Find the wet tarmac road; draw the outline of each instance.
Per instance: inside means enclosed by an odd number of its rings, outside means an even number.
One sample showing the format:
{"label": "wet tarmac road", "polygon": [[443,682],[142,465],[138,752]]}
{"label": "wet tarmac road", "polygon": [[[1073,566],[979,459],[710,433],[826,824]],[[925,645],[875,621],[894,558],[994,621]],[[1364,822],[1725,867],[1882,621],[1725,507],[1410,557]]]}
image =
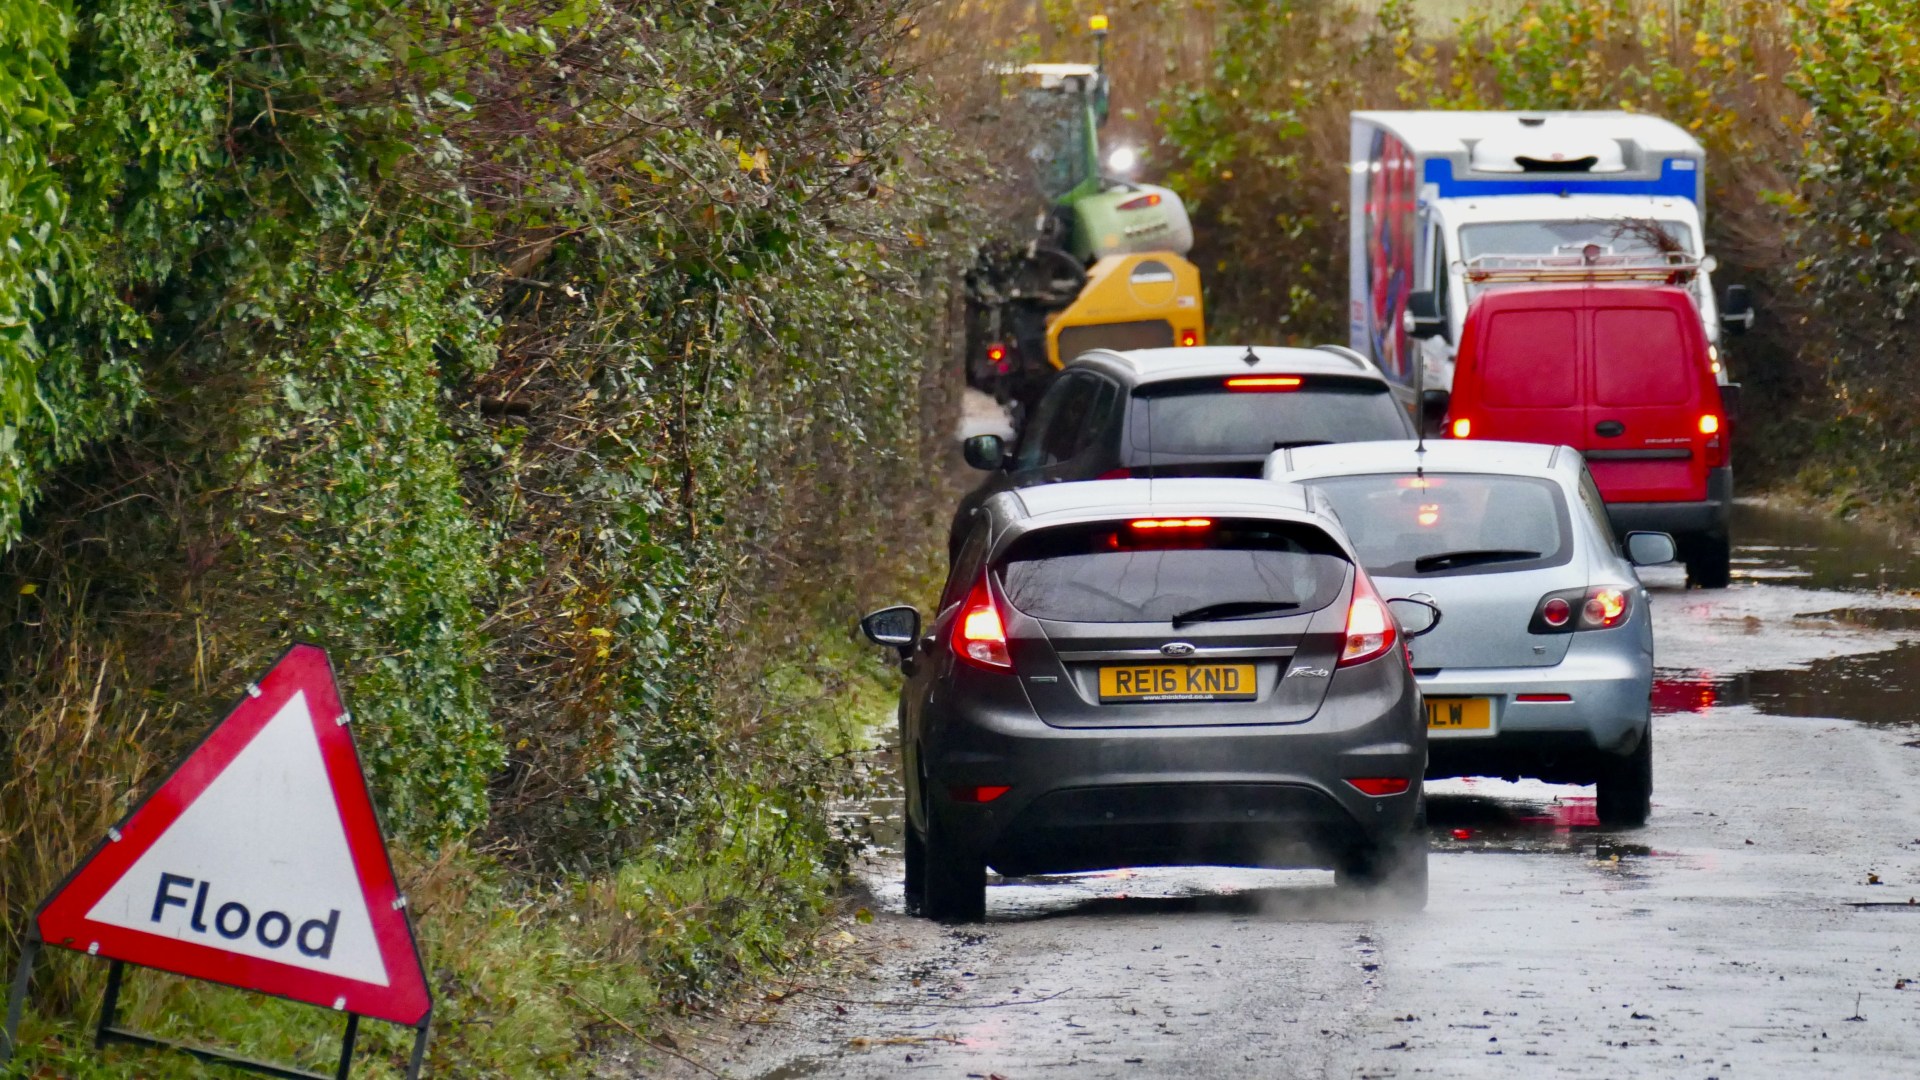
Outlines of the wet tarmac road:
{"label": "wet tarmac road", "polygon": [[1741,508],[1733,589],[1684,592],[1677,570],[1652,570],[1658,663],[1655,815],[1645,829],[1606,831],[1594,824],[1591,788],[1480,780],[1432,783],[1432,901],[1424,915],[1386,915],[1333,888],[1330,873],[1160,869],[1011,882],[991,888],[985,926],[946,929],[901,915],[897,861],[880,850],[867,869],[877,921],[856,928],[865,971],[801,991],[706,1046],[705,1063],[732,1077],[1629,1077],[1913,1076],[1920,1065],[1920,898],[1920,731],[1910,704],[1920,674],[1920,581],[1907,552],[1868,532],[1756,507]]}

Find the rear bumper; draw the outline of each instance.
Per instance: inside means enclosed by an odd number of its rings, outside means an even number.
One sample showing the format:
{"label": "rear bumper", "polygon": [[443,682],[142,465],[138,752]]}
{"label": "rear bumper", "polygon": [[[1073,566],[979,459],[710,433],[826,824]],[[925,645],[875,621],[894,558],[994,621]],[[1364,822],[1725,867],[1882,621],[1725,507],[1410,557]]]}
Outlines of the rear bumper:
{"label": "rear bumper", "polygon": [[[1419,680],[1424,695],[1431,697],[1484,697],[1492,700],[1493,727],[1490,732],[1450,732],[1430,738],[1428,778],[1468,775],[1530,777],[1555,782],[1593,782],[1600,755],[1624,755],[1635,750],[1649,725],[1653,659],[1640,627],[1631,625],[1614,630],[1579,633],[1562,663],[1548,667],[1445,670]],[[1566,695],[1568,701],[1520,701],[1524,695]]]}
{"label": "rear bumper", "polygon": [[1733,498],[1732,470],[1730,465],[1708,470],[1706,500],[1699,501],[1608,503],[1607,510],[1613,529],[1623,537],[1629,531],[1656,531],[1679,535],[1710,533],[1723,536],[1727,534]]}
{"label": "rear bumper", "polygon": [[[1349,850],[1405,832],[1415,822],[1428,746],[1417,691],[1395,655],[1339,672],[1318,714],[1302,723],[1208,727],[1055,728],[1027,712],[983,709],[962,702],[930,723],[924,753],[928,787],[927,807],[951,841],[981,853],[987,863],[1007,876],[1155,865],[1332,866]],[[1372,797],[1344,782],[1347,777],[1407,777],[1412,783],[1401,795]],[[1008,792],[984,804],[955,801],[951,789],[1004,785]]]}

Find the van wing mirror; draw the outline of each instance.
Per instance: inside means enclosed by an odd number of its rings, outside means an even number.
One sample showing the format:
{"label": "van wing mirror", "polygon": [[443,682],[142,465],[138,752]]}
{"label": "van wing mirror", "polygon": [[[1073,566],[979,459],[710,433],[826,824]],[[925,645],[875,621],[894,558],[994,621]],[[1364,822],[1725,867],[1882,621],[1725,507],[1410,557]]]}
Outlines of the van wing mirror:
{"label": "van wing mirror", "polygon": [[1441,431],[1450,405],[1450,391],[1443,389],[1426,389],[1422,392],[1420,406],[1422,410],[1423,431]]}
{"label": "van wing mirror", "polygon": [[1636,531],[1627,533],[1625,545],[1629,561],[1637,567],[1658,565],[1676,561],[1678,557],[1677,545],[1673,537],[1665,532]]}
{"label": "van wing mirror", "polygon": [[1422,290],[1409,293],[1405,315],[1405,327],[1409,336],[1417,338],[1428,338],[1444,336],[1447,328],[1445,319],[1440,310],[1439,292],[1432,290]]}
{"label": "van wing mirror", "polygon": [[1430,632],[1440,624],[1442,616],[1439,606],[1429,599],[1393,598],[1387,602],[1402,630],[1408,637],[1418,637]]}
{"label": "van wing mirror", "polygon": [[963,444],[963,456],[968,465],[978,470],[993,471],[1003,467],[1007,454],[1005,440],[998,434],[980,434],[967,438]]}
{"label": "van wing mirror", "polygon": [[1726,288],[1720,308],[1720,321],[1723,332],[1734,335],[1743,334],[1751,329],[1756,317],[1756,311],[1748,286],[1733,283]]}

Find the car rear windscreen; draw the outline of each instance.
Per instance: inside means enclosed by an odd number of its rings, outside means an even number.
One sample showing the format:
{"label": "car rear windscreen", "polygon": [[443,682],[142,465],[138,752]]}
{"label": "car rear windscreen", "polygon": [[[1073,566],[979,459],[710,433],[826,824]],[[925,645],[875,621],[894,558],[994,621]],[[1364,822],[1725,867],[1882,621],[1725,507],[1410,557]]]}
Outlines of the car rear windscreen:
{"label": "car rear windscreen", "polygon": [[1391,474],[1328,478],[1306,481],[1328,497],[1369,573],[1384,577],[1412,577],[1507,572],[1565,564],[1572,559],[1571,526],[1567,504],[1557,483],[1543,478],[1482,474]]}
{"label": "car rear windscreen", "polygon": [[[1332,377],[1250,375],[1141,386],[1134,395],[1131,441],[1135,450],[1172,454],[1228,456],[1263,455],[1278,448],[1330,443],[1413,438],[1410,422],[1383,382]],[[1269,387],[1247,386],[1263,379],[1275,380]]]}
{"label": "car rear windscreen", "polygon": [[[1273,609],[1245,617],[1281,617],[1316,610],[1333,601],[1344,583],[1349,564],[1336,545],[1318,528],[1288,522],[1187,519],[1143,519],[1047,529],[1018,540],[998,567],[1007,600],[1021,612],[1040,619],[1081,622],[1161,622],[1211,605],[1273,603]],[[1172,520],[1179,524],[1139,524]]]}

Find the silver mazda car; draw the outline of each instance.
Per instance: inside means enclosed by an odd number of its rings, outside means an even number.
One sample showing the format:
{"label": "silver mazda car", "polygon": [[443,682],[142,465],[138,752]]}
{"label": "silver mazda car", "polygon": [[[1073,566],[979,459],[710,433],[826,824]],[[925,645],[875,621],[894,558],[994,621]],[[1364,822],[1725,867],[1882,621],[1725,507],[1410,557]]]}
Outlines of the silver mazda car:
{"label": "silver mazda car", "polygon": [[870,640],[898,649],[907,675],[899,710],[906,817],[906,894],[909,908],[948,922],[983,918],[987,867],[1014,876],[1138,866],[1218,865],[1334,868],[1339,880],[1380,889],[1390,903],[1425,905],[1426,838],[1420,777],[1426,767],[1427,726],[1408,661],[1406,636],[1435,623],[1433,604],[1390,600],[1373,586],[1325,501],[1300,488],[1250,478],[1065,482],[1004,492],[989,499],[971,520],[937,607],[927,622],[910,606],[875,611],[861,622]]}
{"label": "silver mazda car", "polygon": [[1431,744],[1427,778],[1480,775],[1597,785],[1596,812],[1603,825],[1643,825],[1649,813],[1652,784],[1651,690],[1654,640],[1647,597],[1634,568],[1675,559],[1674,541],[1664,533],[1636,532],[1617,542],[1600,495],[1578,451],[1549,445],[1474,441],[1398,441],[1278,450],[1268,459],[1266,477],[1307,485],[1328,498],[1374,581],[1388,594],[1433,601],[1444,614],[1441,622],[1412,646],[1412,663],[1426,703]]}

